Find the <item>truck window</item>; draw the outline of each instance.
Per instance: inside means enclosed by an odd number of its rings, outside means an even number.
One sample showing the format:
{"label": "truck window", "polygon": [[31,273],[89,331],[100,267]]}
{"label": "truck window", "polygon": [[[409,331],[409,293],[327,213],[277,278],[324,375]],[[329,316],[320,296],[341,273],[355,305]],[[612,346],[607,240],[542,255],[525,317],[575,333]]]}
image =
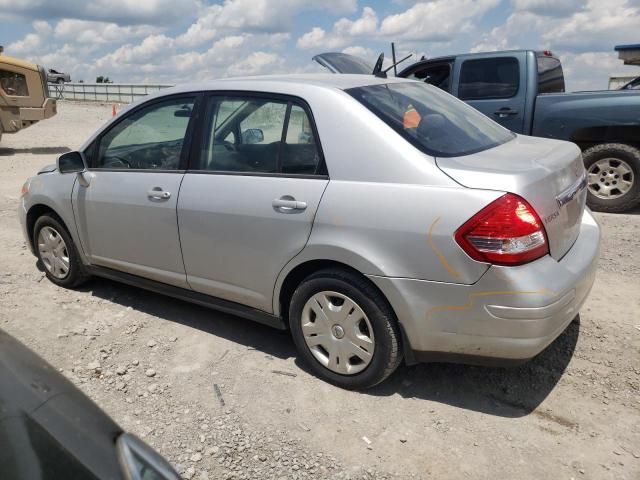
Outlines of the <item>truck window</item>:
{"label": "truck window", "polygon": [[26,79],[23,74],[12,72],[5,70],[0,70],[0,87],[7,96],[29,96]]}
{"label": "truck window", "polygon": [[565,91],[564,77],[562,67],[559,59],[553,57],[543,56],[539,56],[537,59],[538,81],[538,94],[553,93],[560,93]]}
{"label": "truck window", "polygon": [[517,94],[519,86],[519,64],[517,59],[512,57],[498,57],[492,58],[463,61],[460,76],[458,97],[463,100],[511,98]]}
{"label": "truck window", "polygon": [[450,85],[451,67],[449,63],[432,65],[417,69],[408,75],[407,78],[417,80],[421,80],[448,92],[450,91]]}

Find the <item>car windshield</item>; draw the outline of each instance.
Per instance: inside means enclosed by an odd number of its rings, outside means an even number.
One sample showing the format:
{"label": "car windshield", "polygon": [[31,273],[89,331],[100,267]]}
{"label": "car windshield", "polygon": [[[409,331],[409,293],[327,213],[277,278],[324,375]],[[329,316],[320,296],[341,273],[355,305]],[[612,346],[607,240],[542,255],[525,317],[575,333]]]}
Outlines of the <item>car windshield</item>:
{"label": "car windshield", "polygon": [[422,82],[408,82],[404,83],[392,83],[354,88],[346,91],[417,148],[431,156],[448,157],[466,155],[491,148],[511,140],[515,135],[491,120],[473,108],[437,88]]}

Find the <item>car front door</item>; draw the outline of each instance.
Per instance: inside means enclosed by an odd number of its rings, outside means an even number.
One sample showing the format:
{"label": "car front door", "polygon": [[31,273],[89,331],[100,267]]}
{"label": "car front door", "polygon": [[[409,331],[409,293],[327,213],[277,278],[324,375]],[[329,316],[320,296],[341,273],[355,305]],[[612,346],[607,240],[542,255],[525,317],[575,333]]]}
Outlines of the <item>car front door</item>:
{"label": "car front door", "polygon": [[522,133],[524,127],[526,92],[526,57],[523,52],[487,54],[489,56],[478,59],[459,57],[455,65],[453,94],[505,127],[517,133]]}
{"label": "car front door", "polygon": [[189,123],[196,99],[193,95],[166,98],[146,104],[128,114],[98,137],[85,152],[89,168],[75,183],[72,199],[82,245],[92,264],[122,271],[180,287],[188,287],[180,246],[176,210],[180,186],[184,175],[189,148]]}
{"label": "car front door", "polygon": [[185,174],[178,203],[178,219],[183,256],[189,284],[196,291],[271,312],[274,286],[278,274],[288,261],[303,249],[310,234],[315,213],[328,182],[320,146],[309,107],[303,102],[292,98],[259,94],[212,95],[208,100],[197,149],[199,158]]}

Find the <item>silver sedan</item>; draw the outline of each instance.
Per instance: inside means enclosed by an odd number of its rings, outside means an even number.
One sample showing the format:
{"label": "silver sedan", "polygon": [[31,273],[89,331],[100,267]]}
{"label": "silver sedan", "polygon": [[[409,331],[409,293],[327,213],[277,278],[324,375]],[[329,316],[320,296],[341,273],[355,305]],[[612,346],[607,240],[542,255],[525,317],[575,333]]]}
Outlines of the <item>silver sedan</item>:
{"label": "silver sedan", "polygon": [[76,287],[93,275],[118,280],[291,331],[300,355],[319,377],[346,388],[368,388],[386,379],[400,363],[447,359],[472,363],[519,362],[535,356],[557,337],[577,315],[593,283],[600,242],[599,227],[585,205],[586,179],[579,149],[571,143],[515,135],[453,97],[424,83],[362,75],[313,75],[230,79],[168,89],[130,106],[92,135],[78,151],[67,153],[24,184],[19,214],[27,242],[51,282],[64,287]]}

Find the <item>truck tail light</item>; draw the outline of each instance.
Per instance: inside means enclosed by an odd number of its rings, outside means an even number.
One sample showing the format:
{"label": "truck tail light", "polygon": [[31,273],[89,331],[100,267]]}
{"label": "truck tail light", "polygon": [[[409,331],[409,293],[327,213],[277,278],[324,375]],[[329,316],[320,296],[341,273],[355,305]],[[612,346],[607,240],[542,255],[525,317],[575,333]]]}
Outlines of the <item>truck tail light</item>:
{"label": "truck tail light", "polygon": [[470,257],[478,261],[502,265],[520,265],[537,259],[549,253],[548,244],[545,230],[539,217],[535,211],[526,200],[514,194],[507,193],[484,208],[461,226],[455,233],[455,240]]}

